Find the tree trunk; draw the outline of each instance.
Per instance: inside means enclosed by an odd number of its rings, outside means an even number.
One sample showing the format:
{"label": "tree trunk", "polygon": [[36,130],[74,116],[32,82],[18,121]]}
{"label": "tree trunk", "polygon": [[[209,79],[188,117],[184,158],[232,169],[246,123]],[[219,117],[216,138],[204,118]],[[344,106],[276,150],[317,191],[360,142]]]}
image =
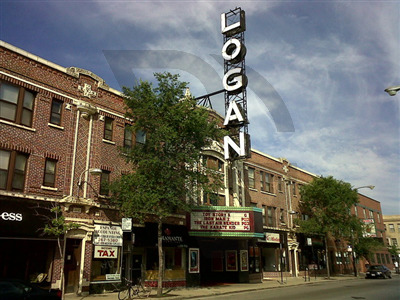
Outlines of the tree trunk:
{"label": "tree trunk", "polygon": [[158,251],[159,261],[158,280],[157,293],[157,297],[162,297],[163,272],[164,266],[162,243],[162,220],[160,217],[158,220]]}
{"label": "tree trunk", "polygon": [[330,279],[330,264],[329,255],[328,244],[327,239],[328,241],[326,234],[325,236],[325,253],[326,257],[327,271],[327,278]]}

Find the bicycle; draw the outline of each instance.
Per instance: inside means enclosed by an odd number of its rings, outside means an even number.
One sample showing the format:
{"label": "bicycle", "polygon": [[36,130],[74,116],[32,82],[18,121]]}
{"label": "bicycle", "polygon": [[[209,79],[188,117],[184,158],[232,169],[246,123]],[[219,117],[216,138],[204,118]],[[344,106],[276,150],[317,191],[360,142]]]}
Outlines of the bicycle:
{"label": "bicycle", "polygon": [[119,300],[123,300],[127,299],[128,300],[133,298],[146,298],[150,296],[151,290],[150,288],[145,286],[142,283],[142,281],[139,277],[137,285],[132,283],[134,282],[125,278],[124,277],[125,284],[124,289],[119,291],[118,294],[118,298]]}

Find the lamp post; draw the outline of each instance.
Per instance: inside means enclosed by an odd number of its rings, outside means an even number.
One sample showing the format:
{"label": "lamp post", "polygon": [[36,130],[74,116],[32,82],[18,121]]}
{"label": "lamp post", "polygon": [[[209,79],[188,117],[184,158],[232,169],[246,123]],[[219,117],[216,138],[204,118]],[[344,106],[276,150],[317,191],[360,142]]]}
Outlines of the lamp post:
{"label": "lamp post", "polygon": [[[357,277],[356,257],[355,252],[354,237],[353,232],[351,236],[352,248],[352,258],[353,264],[354,276]],[[368,185],[366,186],[361,186],[353,189],[356,191],[363,188],[368,188],[372,190],[376,187],[373,185]],[[399,88],[400,90],[400,87]]]}
{"label": "lamp post", "polygon": [[[77,194],[77,198],[79,198],[79,189],[82,188],[83,183],[87,183],[86,184],[84,188],[84,193],[83,197],[86,198],[87,188],[86,188],[88,183],[90,186],[90,184],[88,181],[87,174],[91,173],[89,174],[95,175],[97,176],[102,174],[102,170],[98,168],[90,168],[85,170],[80,174],[79,179],[77,184],[78,188]],[[82,182],[82,177],[85,173],[86,175],[85,181],[84,179]]]}

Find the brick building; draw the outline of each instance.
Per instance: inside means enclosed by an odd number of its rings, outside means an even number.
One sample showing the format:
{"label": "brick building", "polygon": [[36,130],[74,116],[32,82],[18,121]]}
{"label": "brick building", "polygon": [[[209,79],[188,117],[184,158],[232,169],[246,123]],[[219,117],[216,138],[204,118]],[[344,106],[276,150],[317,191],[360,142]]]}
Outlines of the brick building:
{"label": "brick building", "polygon": [[[151,222],[141,226],[133,223],[133,234],[122,231],[121,216],[109,203],[107,183],[130,170],[119,151],[119,147],[131,147],[146,140],[143,132],[131,133],[125,126],[130,123],[124,116],[122,93],[107,86],[103,79],[89,71],[74,67],[64,68],[4,42],[0,41],[0,245],[2,252],[0,259],[0,276],[35,280],[40,273],[46,276],[44,282],[54,288],[60,287],[62,259],[59,250],[65,251],[65,274],[67,291],[83,294],[103,288],[104,284],[120,281],[121,277],[141,276],[150,284],[156,284],[156,270],[153,265],[156,260],[156,228]],[[295,276],[311,263],[323,264],[323,243],[314,236],[309,244],[307,238],[297,233],[292,219],[298,218],[299,187],[311,181],[316,175],[294,166],[287,159],[275,158],[253,149],[250,159],[229,162],[224,159],[223,146],[216,142],[208,149],[204,149],[204,157],[208,165],[224,175],[225,187],[213,194],[203,194],[199,203],[202,207],[194,213],[198,216],[210,213],[246,219],[241,225],[243,230],[204,230],[199,226],[191,227],[185,216],[175,215],[164,225],[165,285],[172,286],[198,284],[208,279],[238,282],[255,282],[282,272]],[[68,232],[60,250],[55,238],[43,234],[44,225],[54,216],[49,210],[55,205],[61,205],[66,221],[80,224],[79,228]],[[360,205],[373,211],[378,234],[384,234],[379,201],[361,197]]]}

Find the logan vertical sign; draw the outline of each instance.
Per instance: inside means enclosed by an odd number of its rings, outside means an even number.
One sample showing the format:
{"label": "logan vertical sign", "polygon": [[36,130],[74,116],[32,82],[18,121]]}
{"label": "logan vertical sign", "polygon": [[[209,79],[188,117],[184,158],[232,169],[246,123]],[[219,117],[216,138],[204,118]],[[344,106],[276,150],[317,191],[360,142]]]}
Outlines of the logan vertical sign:
{"label": "logan vertical sign", "polygon": [[222,50],[222,55],[224,59],[224,71],[223,84],[225,91],[225,115],[224,126],[229,130],[230,134],[224,137],[224,155],[226,160],[232,160],[250,157],[250,139],[248,134],[247,99],[246,87],[248,82],[245,70],[245,62],[246,48],[244,44],[244,31],[246,30],[245,19],[245,13],[240,7],[227,13],[221,14],[221,31],[223,35],[224,43]]}

